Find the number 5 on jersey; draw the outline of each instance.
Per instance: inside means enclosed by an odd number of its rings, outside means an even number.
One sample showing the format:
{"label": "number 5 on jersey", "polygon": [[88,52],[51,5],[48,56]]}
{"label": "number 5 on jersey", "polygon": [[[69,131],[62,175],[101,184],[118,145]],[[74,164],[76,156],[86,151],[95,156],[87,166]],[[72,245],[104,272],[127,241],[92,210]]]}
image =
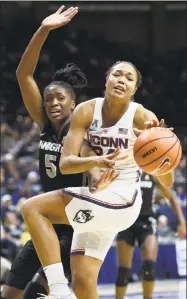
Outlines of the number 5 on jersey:
{"label": "number 5 on jersey", "polygon": [[57,168],[55,164],[54,165],[53,161],[56,162],[57,158],[57,157],[53,155],[45,154],[45,161],[46,173],[50,178],[54,178],[57,174],[57,169],[55,168]]}

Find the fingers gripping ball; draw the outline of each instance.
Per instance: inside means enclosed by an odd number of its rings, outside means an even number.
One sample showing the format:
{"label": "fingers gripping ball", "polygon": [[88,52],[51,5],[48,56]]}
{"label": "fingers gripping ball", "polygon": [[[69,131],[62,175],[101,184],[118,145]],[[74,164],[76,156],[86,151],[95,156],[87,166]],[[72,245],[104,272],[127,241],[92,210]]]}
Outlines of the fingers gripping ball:
{"label": "fingers gripping ball", "polygon": [[154,127],[144,131],[143,133],[139,135],[134,145],[134,158],[136,162],[143,171],[150,174],[157,176],[165,174],[175,169],[180,161],[182,152],[182,150],[180,142],[176,135],[172,132],[165,128],[158,127]]}

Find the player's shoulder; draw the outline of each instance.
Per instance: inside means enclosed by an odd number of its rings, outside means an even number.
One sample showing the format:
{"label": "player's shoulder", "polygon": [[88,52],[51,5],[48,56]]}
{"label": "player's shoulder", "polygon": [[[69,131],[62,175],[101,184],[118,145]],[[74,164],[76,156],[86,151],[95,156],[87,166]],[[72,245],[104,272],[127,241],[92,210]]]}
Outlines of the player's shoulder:
{"label": "player's shoulder", "polygon": [[102,100],[102,98],[95,98],[91,99],[79,104],[80,105],[77,105],[73,113],[75,117],[76,116],[81,116],[82,118],[86,117],[87,118],[91,117],[91,118],[93,117],[96,101]]}
{"label": "player's shoulder", "polygon": [[141,104],[140,103],[137,107],[136,111],[135,116],[139,114],[144,113],[145,109],[145,107]]}
{"label": "player's shoulder", "polygon": [[75,108],[86,108],[84,107],[90,108],[88,107],[93,108],[95,107],[95,105],[96,101],[100,101],[104,99],[102,98],[96,97],[98,98],[94,98],[83,102],[76,106],[78,107]]}
{"label": "player's shoulder", "polygon": [[136,110],[134,117],[134,121],[135,123],[140,121],[142,120],[143,122],[146,121],[154,119],[156,119],[156,115],[150,110],[146,109],[142,104],[139,104]]}

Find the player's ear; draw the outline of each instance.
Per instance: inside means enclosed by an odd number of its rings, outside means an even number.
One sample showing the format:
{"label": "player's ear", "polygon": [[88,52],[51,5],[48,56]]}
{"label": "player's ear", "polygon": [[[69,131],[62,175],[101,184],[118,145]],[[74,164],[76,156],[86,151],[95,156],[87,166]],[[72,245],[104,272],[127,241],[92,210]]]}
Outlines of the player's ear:
{"label": "player's ear", "polygon": [[75,101],[72,101],[71,104],[71,109],[74,110],[76,103],[75,105]]}
{"label": "player's ear", "polygon": [[135,87],[133,92],[132,95],[132,96],[136,93],[137,89],[137,87]]}
{"label": "player's ear", "polygon": [[108,79],[109,75],[108,77],[108,74],[105,80],[105,88],[106,90]]}

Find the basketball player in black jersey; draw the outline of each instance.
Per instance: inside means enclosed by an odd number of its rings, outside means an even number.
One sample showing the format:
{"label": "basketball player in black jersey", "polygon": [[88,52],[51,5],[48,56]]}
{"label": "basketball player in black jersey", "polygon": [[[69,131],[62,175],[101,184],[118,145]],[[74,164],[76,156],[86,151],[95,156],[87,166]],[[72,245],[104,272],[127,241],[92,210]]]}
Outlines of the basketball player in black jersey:
{"label": "basketball player in black jersey", "polygon": [[[111,217],[107,217],[109,210],[104,210],[99,207],[103,200],[98,200],[98,204],[94,206],[95,203],[88,203],[75,197],[72,202],[72,196],[63,193],[62,189],[37,196],[28,200],[23,207],[22,212],[24,218],[28,226],[37,252],[39,256],[48,281],[50,294],[47,298],[66,298],[70,299],[71,295],[70,291],[65,280],[64,270],[61,261],[58,239],[51,223],[61,223],[65,224],[72,223],[72,226],[79,227],[74,233],[73,238],[74,251],[76,255],[71,257],[72,282],[72,286],[77,298],[94,299],[99,298],[97,291],[97,278],[104,257],[113,239],[113,233],[115,222],[110,221]],[[60,169],[64,174],[84,172],[93,168],[98,168],[114,169],[115,161],[124,160],[127,156],[120,153],[120,148],[114,149],[114,153],[86,158],[79,157],[79,155],[86,130],[91,126],[93,119],[95,106],[97,103],[97,99],[93,99],[78,107],[74,113],[69,132],[64,143],[60,164]],[[116,124],[128,108],[132,97],[138,88],[141,76],[135,67],[131,63],[125,62],[120,62],[111,67],[106,82],[106,91],[103,106],[102,121],[107,128]],[[147,128],[163,125],[163,119],[160,123],[154,113],[141,106],[136,111],[132,126],[137,129],[136,134]],[[61,7],[56,13],[46,18],[42,23],[40,28],[36,33],[39,39],[46,37],[51,30],[62,26],[65,17]],[[173,179],[173,172],[159,178],[163,184],[172,185]],[[94,196],[87,195],[87,190],[85,196],[88,201],[95,201]],[[93,208],[97,210],[94,217],[91,214]],[[72,213],[68,220],[67,209]],[[93,220],[97,225],[92,227],[93,223],[87,222]],[[47,244],[53,244],[53,251]],[[100,222],[96,223],[97,216],[99,216]],[[79,8],[74,8],[75,14]],[[79,256],[75,252],[79,249]],[[133,195],[132,202],[136,201]],[[106,228],[108,221],[110,227]],[[90,224],[91,231],[87,229]],[[99,215],[96,213],[99,209]]]}
{"label": "basketball player in black jersey", "polygon": [[[48,34],[39,30],[33,37],[24,53],[16,73],[25,106],[33,120],[39,127],[41,131],[39,147],[39,164],[41,183],[44,191],[46,192],[69,186],[81,186],[83,177],[82,174],[66,175],[62,175],[59,170],[59,161],[64,138],[68,132],[72,110],[75,108],[75,90],[86,86],[86,78],[79,68],[72,64],[67,65],[66,68],[59,70],[54,74],[52,83],[45,88],[43,100],[38,87],[33,77],[34,72],[37,64],[41,48]],[[5,285],[2,291],[2,297],[8,299],[16,299],[22,297],[23,290],[28,286],[23,297],[33,299],[37,297],[37,293],[47,294],[47,283],[44,275],[38,273],[34,274],[40,269],[41,265],[32,242],[30,239],[19,253],[14,262],[10,271]],[[66,277],[70,278],[70,272],[69,257],[73,232],[72,226],[62,225],[55,225],[55,229],[61,245],[61,252],[63,252],[63,261]],[[77,12],[76,9],[70,8],[64,12],[64,25],[70,21]],[[32,282],[30,282],[34,275],[35,276]]]}
{"label": "basketball player in black jersey", "polygon": [[143,173],[141,177],[141,183],[142,197],[143,201],[141,211],[137,220],[131,227],[124,231],[118,232],[117,241],[117,252],[119,268],[118,269],[118,274],[116,282],[116,299],[123,299],[126,292],[129,279],[131,275],[130,270],[131,270],[133,254],[135,243],[137,241],[141,251],[142,257],[143,291],[144,299],[152,299],[153,297],[155,274],[155,266],[158,250],[158,244],[156,234],[156,219],[154,218],[153,207],[153,194],[156,185],[164,196],[169,199],[173,209],[175,212],[179,221],[178,232],[180,238],[184,238],[186,230],[186,223],[181,208],[179,204],[173,195],[170,189],[167,188],[160,184],[156,178],[149,175],[150,174]]}
{"label": "basketball player in black jersey", "polygon": [[[58,71],[54,74],[52,83],[45,88],[43,100],[38,87],[33,77],[41,49],[49,33],[50,32],[41,26],[34,35],[24,53],[16,73],[24,103],[31,117],[41,130],[39,148],[39,165],[41,182],[44,192],[47,192],[69,186],[75,187],[82,185],[83,174],[62,175],[59,169],[59,161],[64,138],[66,136],[69,129],[71,115],[75,106],[76,90],[85,86],[87,82],[85,76],[77,66],[70,64],[65,68]],[[16,299],[20,298],[27,299],[34,299],[38,297],[38,293],[43,294],[47,294],[48,290],[46,279],[36,252],[31,239],[25,245],[19,253],[14,262],[10,271],[5,285],[2,291],[2,298],[9,299]],[[69,225],[55,225],[55,230],[58,236],[60,243],[65,276],[70,279],[70,252],[73,230]],[[55,28],[61,27],[69,22],[77,13],[77,8],[72,7],[61,13],[64,7],[62,6],[57,12],[46,19],[47,22],[50,17]],[[114,171],[108,170],[96,181],[92,178],[92,174],[88,172],[88,178],[90,189],[95,192],[104,188],[116,178]],[[96,155],[85,140],[82,147],[81,152],[84,156]],[[61,16],[60,23],[55,21],[58,14]],[[53,244],[48,244],[51,249]]]}

